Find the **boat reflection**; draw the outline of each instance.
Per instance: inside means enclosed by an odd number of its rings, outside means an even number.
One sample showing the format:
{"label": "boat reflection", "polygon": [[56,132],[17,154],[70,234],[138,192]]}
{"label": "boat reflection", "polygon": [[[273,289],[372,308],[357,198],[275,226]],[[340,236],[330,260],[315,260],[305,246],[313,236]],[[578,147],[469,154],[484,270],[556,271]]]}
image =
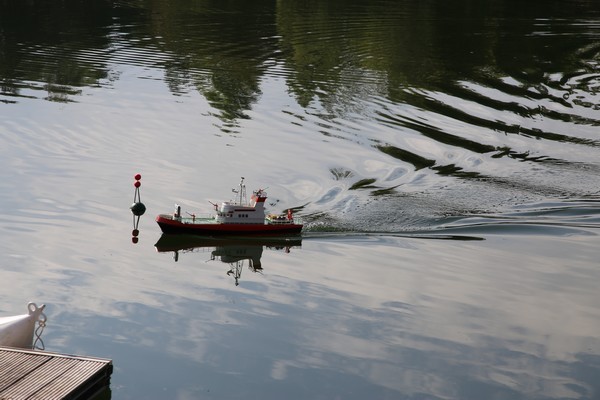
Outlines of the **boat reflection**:
{"label": "boat reflection", "polygon": [[188,253],[197,252],[206,254],[210,253],[209,261],[219,260],[224,263],[229,264],[229,268],[226,273],[234,278],[235,284],[238,287],[243,269],[247,261],[249,271],[262,272],[261,256],[265,247],[271,250],[283,251],[287,253],[294,247],[301,247],[302,240],[300,236],[284,237],[208,237],[191,235],[171,234],[163,234],[155,245],[157,252],[173,252],[173,257],[176,263],[181,253]]}

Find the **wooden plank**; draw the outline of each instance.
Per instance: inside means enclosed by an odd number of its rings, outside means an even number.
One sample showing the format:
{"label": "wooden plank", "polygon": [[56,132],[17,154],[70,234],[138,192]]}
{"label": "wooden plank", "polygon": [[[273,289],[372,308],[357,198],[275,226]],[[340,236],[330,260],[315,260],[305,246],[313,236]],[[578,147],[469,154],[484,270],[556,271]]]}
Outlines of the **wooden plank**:
{"label": "wooden plank", "polygon": [[95,357],[84,356],[64,354],[38,350],[30,350],[18,348],[8,347],[4,347],[0,346],[0,352],[5,351],[9,353],[21,353],[23,354],[48,356],[58,358],[65,358],[83,360],[88,360],[111,363],[110,359]]}
{"label": "wooden plank", "polygon": [[108,384],[109,377],[107,364],[101,362],[85,360],[72,360],[73,366],[69,371],[51,382],[29,398],[32,400],[41,400],[62,399],[65,394],[69,394],[77,392],[79,388],[93,387],[96,383],[101,382]]}
{"label": "wooden plank", "polygon": [[30,372],[1,393],[2,397],[10,399],[27,399],[33,395],[49,383],[73,367],[69,360],[57,358],[52,358],[35,369],[31,370]]}
{"label": "wooden plank", "polygon": [[19,353],[8,353],[3,351],[0,355],[0,394],[3,394],[3,390],[11,386],[28,374],[50,359],[50,357],[41,355],[32,358],[30,355]]}
{"label": "wooden plank", "polygon": [[54,353],[0,347],[0,399],[18,400],[23,399],[33,400],[70,399],[86,399],[109,386],[112,369],[112,361],[107,359],[74,356]]}

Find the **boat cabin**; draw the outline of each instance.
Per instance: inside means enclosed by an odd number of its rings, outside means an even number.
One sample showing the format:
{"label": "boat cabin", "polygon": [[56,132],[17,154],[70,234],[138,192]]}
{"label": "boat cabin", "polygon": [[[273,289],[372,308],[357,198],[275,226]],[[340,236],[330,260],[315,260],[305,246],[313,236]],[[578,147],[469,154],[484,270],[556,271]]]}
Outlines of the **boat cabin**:
{"label": "boat cabin", "polygon": [[251,200],[248,204],[244,204],[243,199],[243,194],[240,194],[240,200],[238,201],[223,202],[215,215],[215,222],[229,224],[263,224],[265,219],[265,210],[264,205],[267,195],[265,191],[259,189],[252,194]]}

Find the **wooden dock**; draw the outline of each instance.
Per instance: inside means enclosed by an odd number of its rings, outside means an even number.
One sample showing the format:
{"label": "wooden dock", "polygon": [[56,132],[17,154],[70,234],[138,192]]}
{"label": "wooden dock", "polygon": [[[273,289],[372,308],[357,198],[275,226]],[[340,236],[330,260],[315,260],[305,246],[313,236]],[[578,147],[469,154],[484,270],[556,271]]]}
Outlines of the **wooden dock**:
{"label": "wooden dock", "polygon": [[0,400],[42,399],[46,400],[55,399],[90,399],[108,389],[112,368],[112,360],[104,359],[65,355],[55,353],[0,347]]}

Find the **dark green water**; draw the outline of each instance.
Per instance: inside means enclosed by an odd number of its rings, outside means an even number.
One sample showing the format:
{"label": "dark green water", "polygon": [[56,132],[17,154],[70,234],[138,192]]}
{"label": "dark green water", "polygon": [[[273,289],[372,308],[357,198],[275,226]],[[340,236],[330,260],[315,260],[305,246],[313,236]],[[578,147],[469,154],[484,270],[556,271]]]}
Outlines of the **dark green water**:
{"label": "dark green water", "polygon": [[[600,395],[600,296],[596,287],[600,279],[600,5],[595,1],[228,1],[66,1],[58,3],[0,1],[0,315],[22,314],[28,301],[47,304],[48,325],[43,334],[46,350],[112,358],[115,368],[108,397],[115,399],[229,399],[233,398],[350,399],[597,399]],[[179,204],[190,213],[211,212],[210,201],[228,200],[242,175],[251,189],[267,187],[272,212],[293,208],[307,225],[300,243],[202,241],[166,247],[153,217]],[[142,173],[141,197],[148,210],[139,222],[139,243],[131,242],[133,174]]]}

